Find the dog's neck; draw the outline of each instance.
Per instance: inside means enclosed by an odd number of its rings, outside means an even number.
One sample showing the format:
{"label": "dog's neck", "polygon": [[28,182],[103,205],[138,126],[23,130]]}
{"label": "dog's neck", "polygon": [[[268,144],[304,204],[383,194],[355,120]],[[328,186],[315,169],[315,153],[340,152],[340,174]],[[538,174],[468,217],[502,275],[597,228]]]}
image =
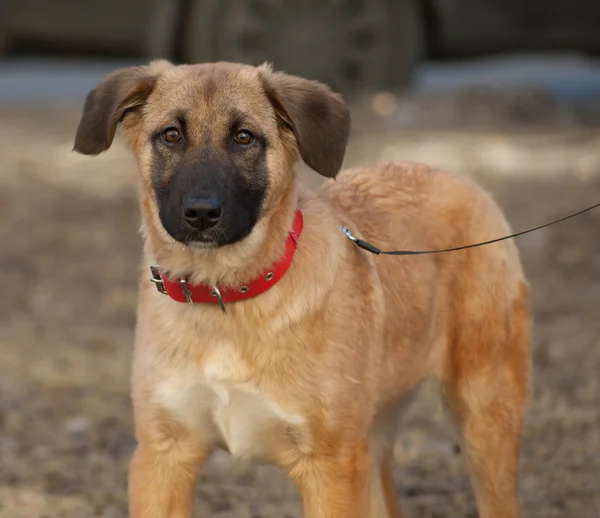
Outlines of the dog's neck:
{"label": "dog's neck", "polygon": [[[300,189],[293,181],[280,198],[273,203],[271,209],[258,221],[250,235],[240,242],[213,249],[194,249],[173,241],[166,233],[158,221],[158,217],[151,208],[153,204],[147,199],[142,199],[142,209],[144,222],[143,229],[145,240],[145,252],[148,264],[155,263],[175,277],[187,278],[190,283],[199,283],[211,285],[220,284],[234,286],[242,285],[261,274],[271,266],[284,253],[286,238],[291,228],[295,212],[301,202]],[[154,218],[154,224],[148,224],[148,218]]]}

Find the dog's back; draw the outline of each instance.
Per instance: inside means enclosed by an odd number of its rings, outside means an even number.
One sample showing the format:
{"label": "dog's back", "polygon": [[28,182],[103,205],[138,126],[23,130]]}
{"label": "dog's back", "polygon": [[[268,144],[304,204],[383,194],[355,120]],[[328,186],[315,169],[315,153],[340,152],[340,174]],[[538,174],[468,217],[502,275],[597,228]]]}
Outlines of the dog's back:
{"label": "dog's back", "polygon": [[[376,256],[375,262],[386,297],[386,316],[390,330],[397,330],[398,338],[390,331],[391,347],[396,347],[411,323],[406,321],[416,310],[409,305],[428,305],[421,310],[434,313],[431,330],[422,336],[432,338],[430,357],[425,367],[441,378],[447,378],[450,364],[460,365],[464,371],[467,362],[480,362],[482,369],[494,354],[524,356],[518,364],[527,370],[530,335],[530,321],[528,309],[528,288],[514,241],[507,240],[480,247],[438,254],[407,256]],[[355,235],[383,250],[437,250],[478,243],[511,234],[511,229],[496,202],[474,182],[466,177],[414,163],[388,163],[381,165],[348,169],[341,173],[335,182],[328,182],[319,190],[339,211],[343,221],[347,221]],[[526,400],[528,390],[526,373],[517,375],[518,392]],[[459,359],[457,355],[470,355],[471,360]],[[480,365],[471,365],[476,371]],[[477,350],[486,352],[478,356]]]}

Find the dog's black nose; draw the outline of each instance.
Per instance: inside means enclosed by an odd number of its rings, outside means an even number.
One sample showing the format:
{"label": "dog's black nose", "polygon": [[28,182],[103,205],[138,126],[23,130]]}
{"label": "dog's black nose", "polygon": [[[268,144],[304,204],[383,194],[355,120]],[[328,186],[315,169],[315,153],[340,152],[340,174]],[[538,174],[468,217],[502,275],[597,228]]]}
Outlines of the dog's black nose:
{"label": "dog's black nose", "polygon": [[212,197],[191,198],[184,202],[183,209],[184,216],[187,222],[194,227],[200,230],[206,230],[216,225],[220,218],[222,213],[222,209],[220,201]]}

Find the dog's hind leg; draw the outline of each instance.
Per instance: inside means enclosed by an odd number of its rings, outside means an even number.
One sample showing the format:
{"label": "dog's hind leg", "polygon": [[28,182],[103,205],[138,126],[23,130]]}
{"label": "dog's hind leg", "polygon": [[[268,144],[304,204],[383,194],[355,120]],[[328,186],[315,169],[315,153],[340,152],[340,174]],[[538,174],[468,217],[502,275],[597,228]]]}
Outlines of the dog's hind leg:
{"label": "dog's hind leg", "polygon": [[391,455],[387,459],[383,459],[373,464],[371,471],[370,501],[368,518],[401,518],[401,512],[396,493],[395,488],[392,471],[392,462]]}
{"label": "dog's hind leg", "polygon": [[519,453],[523,416],[529,396],[530,344],[530,321],[527,309],[527,293],[524,284],[520,296],[513,302],[511,309],[504,312],[497,307],[487,312],[487,316],[474,326],[472,322],[465,326],[466,332],[457,329],[456,342],[450,345],[447,361],[441,380],[448,405],[459,426],[470,470],[480,518],[516,518],[520,517],[517,490]]}
{"label": "dog's hind leg", "polygon": [[393,466],[393,453],[399,415],[410,404],[412,397],[408,396],[387,414],[376,419],[370,434],[371,475],[370,480],[370,498],[368,518],[401,518],[402,515],[395,488],[392,470]]}

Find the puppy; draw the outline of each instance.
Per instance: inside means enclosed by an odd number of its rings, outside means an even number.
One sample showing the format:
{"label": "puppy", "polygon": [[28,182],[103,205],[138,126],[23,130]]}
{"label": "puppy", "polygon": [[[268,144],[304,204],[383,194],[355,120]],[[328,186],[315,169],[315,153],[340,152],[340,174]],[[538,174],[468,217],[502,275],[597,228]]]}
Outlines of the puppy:
{"label": "puppy", "polygon": [[[479,513],[482,518],[518,518],[517,473],[521,427],[529,393],[530,357],[530,324],[528,290],[516,248],[510,241],[452,253],[407,257],[376,256],[357,247],[340,229],[342,225],[382,249],[439,249],[478,242],[509,233],[509,227],[495,202],[467,179],[421,165],[392,163],[340,172],[351,122],[343,99],[323,84],[273,71],[270,67],[224,63],[175,66],[163,60],[112,72],[87,95],[73,149],[89,156],[109,149],[119,124],[141,171],[140,202],[145,242],[132,376],[137,445],[128,473],[130,512],[133,518],[186,518],[192,516],[195,482],[202,464],[215,447],[225,448],[233,457],[273,463],[286,471],[302,493],[305,516],[313,518],[397,518],[401,514],[392,479],[392,448],[401,401],[424,377],[436,377],[462,433]],[[292,168],[299,159],[329,180],[315,193],[301,187]]]}

